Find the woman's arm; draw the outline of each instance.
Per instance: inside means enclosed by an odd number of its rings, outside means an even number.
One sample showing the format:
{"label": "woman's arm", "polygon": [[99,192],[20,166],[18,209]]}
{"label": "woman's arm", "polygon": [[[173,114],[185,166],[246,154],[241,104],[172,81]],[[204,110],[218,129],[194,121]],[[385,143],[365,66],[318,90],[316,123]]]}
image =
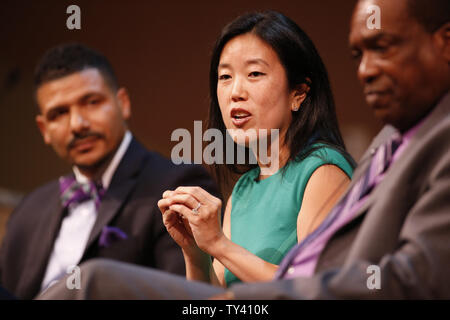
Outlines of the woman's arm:
{"label": "woman's arm", "polygon": [[[186,265],[186,276],[188,280],[206,281],[219,286],[226,287],[224,275],[225,268],[223,263],[220,260],[222,259],[226,261],[227,267],[230,271],[243,281],[261,281],[266,277],[268,281],[272,279],[278,266],[268,263],[239,246],[230,241],[231,237],[231,222],[230,218],[232,202],[230,195],[224,214],[223,225],[222,229],[227,243],[222,251],[227,253],[223,257],[219,258],[219,253],[216,254],[213,262],[211,265],[211,256],[201,251],[203,256],[196,256],[196,252],[188,253],[183,251]],[[256,274],[253,266],[261,265],[263,269]],[[254,262],[248,260],[248,257],[256,258]],[[261,267],[255,267],[261,270]],[[234,248],[234,252],[230,251]],[[263,270],[267,268],[269,270]]]}
{"label": "woman's arm", "polygon": [[[350,183],[349,177],[338,167],[334,165],[323,165],[314,171],[306,185],[301,208],[297,220],[297,233],[299,242],[316,228],[317,228],[345,191]],[[261,281],[267,281],[272,280],[278,266],[267,262],[230,241],[231,235],[226,239],[222,239],[222,244],[218,243],[219,248],[214,250],[214,255],[220,262],[222,269],[224,264],[233,274],[244,282]],[[225,220],[224,222],[224,233],[225,231]]]}
{"label": "woman's arm", "polygon": [[[211,272],[210,279],[217,279],[219,285],[226,288],[225,278],[224,276],[225,268],[221,262],[216,258],[214,258],[211,270],[209,271]],[[225,236],[229,239],[231,239],[231,218],[230,220],[232,205],[232,196],[230,196],[227,203],[224,214],[223,223],[222,229]]]}
{"label": "woman's arm", "polygon": [[232,205],[231,197],[230,195],[224,215],[223,228],[223,232],[225,236],[223,248],[216,251],[214,262],[214,270],[223,287],[226,287],[224,276],[225,265],[235,276],[245,282],[271,280],[276,272],[278,266],[267,262],[253,254],[231,241],[231,221],[230,217]]}
{"label": "woman's arm", "polygon": [[[214,256],[221,271],[224,270],[224,266],[238,278],[244,282],[268,281],[272,280],[278,268],[278,265],[272,264],[262,259],[236,244],[227,238],[223,238],[221,243],[217,243]],[[216,266],[215,270],[219,269]]]}
{"label": "woman's arm", "polygon": [[313,172],[305,188],[302,204],[297,220],[297,231],[298,243],[319,226],[346,190],[350,182],[349,176],[338,167],[334,165],[322,165]]}
{"label": "woman's arm", "polygon": [[[272,280],[279,266],[268,262],[251,253],[247,250],[231,241],[230,219],[231,207],[231,196],[228,202],[225,212],[223,229],[220,230],[216,217],[221,205],[219,200],[200,188],[181,187],[176,190],[177,195],[184,194],[182,198],[174,195],[174,204],[169,207],[188,219],[195,240],[199,248],[207,254],[215,258],[212,267],[206,268],[206,258],[200,259],[191,253],[185,256],[192,257],[185,261],[190,265],[188,279],[205,280],[213,283],[217,281],[220,285],[225,286],[224,275],[224,267],[230,270],[236,277],[245,282],[266,281]],[[297,221],[297,229],[299,242],[320,224],[348,186],[350,180],[344,172],[335,165],[325,165],[320,167],[314,172],[309,180],[305,189],[302,206]],[[191,208],[195,207],[200,201],[202,205],[198,214],[193,213]]]}
{"label": "woman's arm", "polygon": [[[196,280],[209,282],[214,285],[226,287],[224,276],[225,267],[222,265],[218,259],[214,259],[211,264],[211,256],[201,251],[204,254],[203,263],[201,259],[195,259],[195,256],[192,260],[193,255],[183,252],[185,258],[186,268],[186,278],[189,280]],[[222,230],[225,236],[229,239],[231,239],[231,225],[230,218],[232,202],[232,197],[230,196],[227,203],[224,213]],[[196,261],[200,261],[200,265],[196,266]]]}
{"label": "woman's arm", "polygon": [[[225,287],[224,274],[224,267],[228,268],[237,277],[243,281],[247,282],[254,281],[267,281],[272,279],[278,267],[278,266],[267,262],[234,243],[230,239],[231,235],[230,228],[231,196],[228,202],[224,217],[224,226],[221,230],[217,217],[217,212],[220,212],[221,203],[220,200],[214,197],[202,189],[195,187],[178,187],[171,196],[172,205],[168,207],[188,219],[191,230],[196,243],[201,250],[215,258],[213,265],[214,273],[210,273],[209,280],[214,283],[214,274],[221,285]],[[188,257],[186,261],[189,265],[189,278],[198,280],[206,278],[205,260],[201,259],[192,252],[186,252],[185,257]],[[198,203],[202,203],[198,215],[191,210],[196,207]]]}
{"label": "woman's arm", "polygon": [[207,282],[214,284],[219,284],[219,282],[211,277],[210,271],[212,270],[211,263],[211,257],[200,249],[195,242],[188,220],[177,212],[168,208],[173,201],[171,197],[174,191],[167,190],[163,195],[163,199],[158,201],[158,206],[163,216],[163,222],[168,232],[177,244],[181,247],[185,262],[186,270],[186,276],[188,280],[195,280]]}

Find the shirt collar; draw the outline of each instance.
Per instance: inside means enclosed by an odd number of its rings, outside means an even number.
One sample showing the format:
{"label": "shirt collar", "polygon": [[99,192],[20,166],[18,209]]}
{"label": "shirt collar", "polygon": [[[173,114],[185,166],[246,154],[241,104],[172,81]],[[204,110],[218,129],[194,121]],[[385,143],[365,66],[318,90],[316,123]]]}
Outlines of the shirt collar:
{"label": "shirt collar", "polygon": [[[101,179],[103,188],[108,189],[113,176],[130,143],[132,139],[131,131],[127,130],[121,142],[121,143],[114,156],[108,165],[108,166],[104,172]],[[85,183],[89,182],[89,178],[82,174],[78,168],[74,165],[73,170],[77,182],[81,183]]]}
{"label": "shirt collar", "polygon": [[411,128],[406,131],[402,136],[402,140],[400,145],[394,155],[392,159],[392,163],[398,160],[398,159],[403,152],[405,150],[412,138],[423,124],[429,116],[428,114],[427,116],[422,119],[416,124]]}
{"label": "shirt collar", "polygon": [[[418,121],[419,122],[405,132],[402,136],[402,140],[408,142],[415,135],[418,130],[423,124],[430,116],[433,112],[433,110],[431,110],[428,115],[425,116],[425,117]],[[435,106],[434,109],[438,105],[448,103],[450,100],[450,91],[445,94]]]}
{"label": "shirt collar", "polygon": [[402,136],[402,139],[403,143],[408,143],[425,121],[428,117],[429,116],[427,116],[422,119],[416,124],[411,128],[406,131]]}

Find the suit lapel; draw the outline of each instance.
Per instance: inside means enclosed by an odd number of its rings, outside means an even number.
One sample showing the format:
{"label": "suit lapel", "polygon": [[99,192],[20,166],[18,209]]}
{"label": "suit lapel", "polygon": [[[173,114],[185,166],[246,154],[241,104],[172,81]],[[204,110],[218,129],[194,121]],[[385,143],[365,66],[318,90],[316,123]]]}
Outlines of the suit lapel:
{"label": "suit lapel", "polygon": [[[414,135],[403,152],[403,157],[408,157],[408,154],[414,154],[414,152],[409,152],[420,145],[420,139],[428,133],[439,122],[445,117],[449,116],[450,112],[450,94],[447,94],[431,112],[427,117],[425,121]],[[398,171],[397,167],[403,166],[404,159],[401,161],[396,161],[388,170],[380,183],[367,198],[362,206],[348,222],[343,227],[351,223],[367,212],[376,199],[383,199],[383,183],[385,183]],[[370,164],[372,158],[372,154],[371,150],[376,148],[385,142],[394,133],[396,129],[389,125],[386,125],[380,133],[376,137],[366,153],[363,156],[359,164],[353,180],[348,190],[352,187],[355,182],[364,174]]]}
{"label": "suit lapel", "polygon": [[148,154],[146,150],[133,138],[116,171],[113,176],[111,183],[100,205],[97,218],[88,240],[84,254],[85,254],[92,245],[95,244],[104,227],[108,225],[111,220],[115,217],[124,204],[130,193],[136,184],[138,179],[138,172],[142,169],[144,161]]}
{"label": "suit lapel", "polygon": [[[358,182],[366,173],[371,163],[373,156],[375,153],[376,149],[392,136],[392,134],[397,130],[390,125],[386,125],[376,137],[373,142],[370,146],[367,151],[363,156],[360,161],[353,177],[352,182],[347,190],[348,192],[353,188],[354,184]],[[348,221],[346,225],[359,218],[370,206],[379,188],[375,188],[367,197],[362,206],[357,210],[352,218]]]}
{"label": "suit lapel", "polygon": [[[49,257],[52,251],[55,239],[57,237],[62,219],[65,212],[62,207],[59,195],[59,186],[57,181],[54,188],[48,193],[48,197],[40,204],[36,206],[36,213],[39,217],[40,222],[36,227],[36,231],[31,239],[30,250],[24,270],[28,271],[23,273],[19,291],[22,292],[27,292],[31,294],[36,294],[40,289],[41,283],[45,274]],[[40,206],[42,209],[38,210]]]}

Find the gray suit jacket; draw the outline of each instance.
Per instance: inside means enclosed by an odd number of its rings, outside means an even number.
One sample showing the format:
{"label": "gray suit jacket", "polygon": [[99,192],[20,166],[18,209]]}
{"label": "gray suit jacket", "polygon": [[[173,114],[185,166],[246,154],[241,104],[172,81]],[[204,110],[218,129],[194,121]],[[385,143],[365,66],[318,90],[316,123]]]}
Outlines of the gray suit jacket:
{"label": "gray suit jacket", "polygon": [[[450,100],[450,93],[446,94],[428,116],[398,160],[390,167],[381,183],[373,190],[367,201],[351,221],[336,232],[326,245],[318,260],[314,276],[259,284],[240,284],[230,288],[238,299],[363,299],[367,298],[396,299],[450,298]],[[353,184],[364,173],[371,160],[370,150],[380,145],[396,130],[390,126],[386,126],[378,135],[361,160],[353,177]],[[369,265],[379,265],[381,289],[369,289],[367,283],[373,275],[373,271],[368,270]]]}

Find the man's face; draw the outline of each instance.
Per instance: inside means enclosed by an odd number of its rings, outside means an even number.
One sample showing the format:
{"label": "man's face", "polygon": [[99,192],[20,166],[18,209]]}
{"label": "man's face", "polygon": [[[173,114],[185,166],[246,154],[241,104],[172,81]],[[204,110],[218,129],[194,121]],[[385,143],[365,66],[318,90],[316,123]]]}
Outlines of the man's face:
{"label": "man's face", "polygon": [[57,154],[72,165],[82,168],[94,168],[100,165],[114,152],[121,140],[126,130],[125,120],[129,118],[130,112],[130,104],[126,90],[122,88],[115,92],[109,87],[101,73],[96,68],[91,68],[45,83],[37,89],[37,100],[42,113],[35,118],[44,139],[45,143],[51,145]]}
{"label": "man's face", "polygon": [[[426,114],[437,101],[449,88],[449,61],[443,49],[444,43],[434,34],[428,33],[409,13],[406,1],[378,0],[365,0],[359,2],[356,7],[351,22],[351,29],[349,39],[352,54],[358,65],[357,75],[363,85],[367,103],[374,109],[375,115],[385,123],[391,124],[403,131],[407,130]],[[376,5],[380,8],[381,18],[381,29],[369,29],[366,22],[372,13],[367,11],[369,5]]]}

